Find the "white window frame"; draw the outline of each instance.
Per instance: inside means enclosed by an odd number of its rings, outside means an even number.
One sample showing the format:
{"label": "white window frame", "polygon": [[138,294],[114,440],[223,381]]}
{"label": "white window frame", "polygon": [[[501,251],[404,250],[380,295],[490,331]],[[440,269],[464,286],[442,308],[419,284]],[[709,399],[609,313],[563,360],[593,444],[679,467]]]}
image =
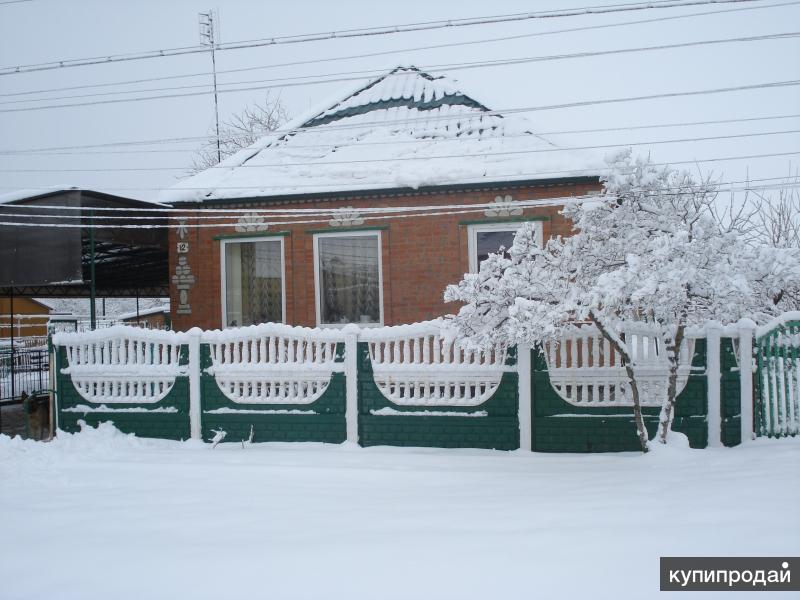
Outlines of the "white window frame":
{"label": "white window frame", "polygon": [[468,232],[469,273],[478,273],[477,242],[477,234],[481,232],[504,231],[517,231],[525,224],[535,224],[537,235],[537,243],[541,246],[543,243],[543,226],[542,221],[519,221],[497,222],[468,225]]}
{"label": "white window frame", "polygon": [[321,289],[319,255],[319,239],[334,237],[377,237],[378,251],[377,257],[379,270],[378,274],[379,300],[379,323],[354,323],[361,327],[381,327],[384,323],[383,269],[382,258],[382,239],[381,230],[374,230],[330,232],[314,234],[313,248],[316,319],[317,327],[324,328],[340,328],[346,326],[340,323],[332,324],[321,323]]}
{"label": "white window frame", "polygon": [[281,323],[286,323],[286,280],[285,257],[285,249],[284,236],[265,236],[251,236],[238,238],[220,239],[220,246],[221,282],[221,317],[222,329],[230,328],[227,324],[227,292],[226,287],[227,283],[226,262],[226,245],[233,244],[253,242],[271,242],[278,241],[280,245],[281,294],[281,306],[282,316]]}

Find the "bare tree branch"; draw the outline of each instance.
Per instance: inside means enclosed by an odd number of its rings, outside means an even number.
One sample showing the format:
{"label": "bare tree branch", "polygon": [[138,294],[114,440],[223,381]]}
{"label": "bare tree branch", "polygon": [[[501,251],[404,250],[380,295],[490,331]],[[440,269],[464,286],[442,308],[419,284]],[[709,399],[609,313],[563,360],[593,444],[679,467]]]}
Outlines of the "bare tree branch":
{"label": "bare tree branch", "polygon": [[[245,109],[222,123],[220,127],[220,152],[223,159],[251,145],[268,133],[276,130],[288,120],[288,114],[279,97],[272,97],[268,93],[265,100]],[[218,164],[217,141],[212,130],[210,137],[195,153],[193,157],[193,165],[189,169],[190,174],[197,173]]]}

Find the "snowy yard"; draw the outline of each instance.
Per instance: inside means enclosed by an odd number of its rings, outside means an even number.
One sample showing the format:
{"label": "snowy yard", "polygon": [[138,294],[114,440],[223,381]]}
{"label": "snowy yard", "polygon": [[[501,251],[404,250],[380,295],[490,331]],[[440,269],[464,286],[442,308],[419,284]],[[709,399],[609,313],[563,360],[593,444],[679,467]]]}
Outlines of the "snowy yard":
{"label": "snowy yard", "polygon": [[[745,448],[700,450],[662,449],[651,454],[555,455],[468,450],[369,448],[307,444],[222,445],[213,450],[208,445],[136,439],[103,427],[45,444],[0,437],[0,510],[4,543],[0,564],[1,598],[119,599],[190,598],[459,598],[599,598],[640,600],[659,596],[659,555],[800,555],[800,439],[756,442]],[[723,597],[705,591],[698,598]]]}

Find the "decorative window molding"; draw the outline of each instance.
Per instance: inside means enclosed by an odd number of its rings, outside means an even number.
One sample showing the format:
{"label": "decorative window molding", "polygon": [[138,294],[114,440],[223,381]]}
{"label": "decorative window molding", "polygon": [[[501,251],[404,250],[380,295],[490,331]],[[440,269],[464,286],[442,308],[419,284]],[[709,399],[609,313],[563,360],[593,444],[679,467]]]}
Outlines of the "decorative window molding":
{"label": "decorative window molding", "polygon": [[246,213],[239,217],[238,221],[234,228],[237,233],[245,233],[266,231],[268,229],[268,225],[265,221],[264,217],[254,212]]}
{"label": "decorative window molding", "polygon": [[330,227],[348,227],[361,225],[365,222],[360,213],[351,206],[347,206],[337,210],[333,213],[333,217],[329,222]]}
{"label": "decorative window molding", "polygon": [[497,195],[494,200],[496,207],[485,209],[484,214],[488,217],[498,217],[521,216],[524,210],[520,207],[515,205],[516,202],[511,195],[501,196]]}

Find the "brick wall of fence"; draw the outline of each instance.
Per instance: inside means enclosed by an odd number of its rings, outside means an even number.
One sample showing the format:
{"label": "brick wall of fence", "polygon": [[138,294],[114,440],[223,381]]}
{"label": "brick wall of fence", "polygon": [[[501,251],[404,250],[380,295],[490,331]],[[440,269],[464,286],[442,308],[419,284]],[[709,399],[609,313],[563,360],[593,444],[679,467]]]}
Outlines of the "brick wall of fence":
{"label": "brick wall of fence", "polygon": [[[639,449],[625,374],[618,357],[595,330],[583,326],[539,348],[497,346],[480,352],[458,344],[439,321],[413,325],[365,329],[321,330],[270,324],[222,331],[191,330],[185,333],[116,327],[90,332],[59,334],[53,338],[56,350],[57,428],[76,432],[81,419],[91,425],[110,420],[121,430],[145,437],[210,440],[222,430],[226,441],[308,441],[376,445],[518,449],[548,452],[601,452]],[[682,355],[678,383],[679,389],[673,429],[686,434],[692,447],[735,445],[753,436],[753,327],[745,322],[741,327],[709,327],[690,335]],[[667,371],[661,340],[642,328],[628,332],[643,398],[646,425],[653,437]]]}

